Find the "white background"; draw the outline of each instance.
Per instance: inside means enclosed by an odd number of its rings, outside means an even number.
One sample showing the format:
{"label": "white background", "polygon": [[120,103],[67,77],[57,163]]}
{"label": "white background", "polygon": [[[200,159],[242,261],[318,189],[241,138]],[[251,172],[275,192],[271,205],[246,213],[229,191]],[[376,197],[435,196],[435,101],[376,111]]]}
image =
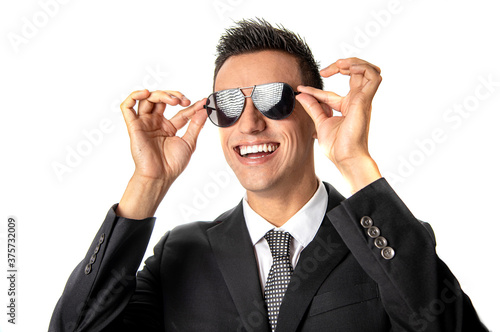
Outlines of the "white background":
{"label": "white background", "polygon": [[[499,328],[496,299],[500,296],[497,247],[499,216],[498,138],[500,81],[498,34],[500,28],[495,2],[486,0],[462,1],[401,0],[353,1],[263,1],[259,0],[181,1],[74,1],[58,2],[25,0],[0,4],[1,39],[0,88],[2,107],[0,125],[1,145],[0,218],[1,250],[6,250],[7,216],[16,216],[18,223],[18,272],[17,325],[7,324],[7,282],[3,276],[0,285],[0,326],[1,331],[46,331],[52,311],[72,270],[83,257],[111,205],[119,200],[133,171],[128,138],[119,108],[120,102],[132,91],[139,88],[180,90],[195,102],[211,93],[215,46],[220,35],[235,19],[262,17],[273,23],[280,23],[304,36],[323,67],[339,58],[354,55],[380,66],[384,80],[374,100],[370,140],[372,155],[391,184],[416,216],[431,223],[437,236],[437,251],[456,276],[487,326],[494,330]],[[171,189],[157,214],[157,221],[146,257],[152,253],[152,247],[167,230],[181,223],[196,220],[210,220],[239,201],[243,192],[237,180],[227,171],[215,127],[208,122],[200,136],[197,151],[188,167]],[[349,196],[349,191],[335,167],[318,151],[316,159],[318,176]],[[347,92],[348,79],[336,77],[326,80],[326,88],[343,94]],[[101,121],[108,122],[107,133],[97,134]],[[435,130],[441,133],[441,141],[429,143]],[[78,159],[67,157],[79,149],[86,155]],[[67,165],[65,172],[56,172],[54,165]],[[212,180],[210,172],[218,174],[223,182]],[[463,116],[453,112],[454,106],[464,109]],[[497,82],[488,90],[483,80]],[[6,253],[0,265],[6,271]],[[92,143],[84,133],[94,133]],[[178,108],[169,108],[168,115],[174,114]],[[161,71],[155,78],[149,72]]]}

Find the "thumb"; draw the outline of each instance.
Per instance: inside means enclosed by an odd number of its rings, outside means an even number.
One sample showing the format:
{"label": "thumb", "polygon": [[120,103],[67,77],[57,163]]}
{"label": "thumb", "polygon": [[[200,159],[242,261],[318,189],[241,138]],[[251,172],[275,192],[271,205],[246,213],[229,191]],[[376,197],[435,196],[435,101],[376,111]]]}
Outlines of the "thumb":
{"label": "thumb", "polygon": [[191,119],[187,129],[185,133],[181,138],[190,146],[191,152],[194,152],[196,146],[196,142],[200,132],[204,125],[208,117],[207,112],[203,109],[199,109]]}
{"label": "thumb", "polygon": [[298,95],[297,94],[296,98],[313,121],[317,129],[320,124],[328,118],[328,115],[324,107],[312,96],[306,93],[302,93]]}

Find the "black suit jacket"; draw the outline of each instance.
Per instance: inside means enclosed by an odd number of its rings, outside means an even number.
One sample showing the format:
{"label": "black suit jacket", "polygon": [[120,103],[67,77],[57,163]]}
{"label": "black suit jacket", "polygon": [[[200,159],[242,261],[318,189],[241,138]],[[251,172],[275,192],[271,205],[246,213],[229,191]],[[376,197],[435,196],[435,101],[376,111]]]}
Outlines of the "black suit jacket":
{"label": "black suit jacket", "polygon": [[[241,203],[212,222],[198,222],[180,226],[167,233],[155,247],[153,256],[147,259],[143,270],[136,274],[154,225],[154,218],[137,221],[117,217],[111,208],[84,260],[74,270],[56,307],[50,323],[51,331],[270,331],[254,251],[245,223]],[[469,299],[445,264],[436,256],[434,236],[430,225],[417,221],[384,179],[380,179],[346,200],[330,185],[326,184],[329,200],[326,214],[317,235],[301,254],[280,309],[276,331],[485,331]],[[369,216],[395,253],[392,259],[385,259],[360,223],[362,216]]]}

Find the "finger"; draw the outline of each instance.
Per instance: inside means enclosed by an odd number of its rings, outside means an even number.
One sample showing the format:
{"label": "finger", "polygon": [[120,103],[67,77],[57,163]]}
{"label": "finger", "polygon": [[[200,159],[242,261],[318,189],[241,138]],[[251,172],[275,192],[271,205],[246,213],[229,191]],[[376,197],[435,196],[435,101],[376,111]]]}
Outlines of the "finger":
{"label": "finger", "polygon": [[350,75],[350,73],[349,69],[352,64],[357,63],[366,62],[366,61],[358,59],[359,58],[350,58],[346,59],[340,59],[320,71],[320,75],[324,77],[329,77],[335,74],[340,73],[344,75]]}
{"label": "finger", "polygon": [[350,93],[351,95],[361,91],[362,88],[365,82],[364,76],[363,74],[358,72],[353,72],[351,69],[349,84],[350,89]]}
{"label": "finger", "polygon": [[329,77],[338,73],[340,73],[343,75],[350,75],[350,67],[340,66],[338,62],[342,63],[340,59],[338,61],[325,68],[320,71],[320,75],[325,78]]}
{"label": "finger", "polygon": [[206,102],[206,98],[197,102],[191,106],[178,112],[175,116],[170,119],[170,121],[174,127],[178,130],[185,126],[190,119],[200,110],[203,109],[203,106]]}
{"label": "finger", "polygon": [[[148,98],[139,102],[138,110],[138,114],[141,115],[147,114],[156,111],[163,112],[166,106],[166,104],[174,106],[180,104],[181,100],[176,96],[165,91],[158,90],[153,92],[152,92]],[[158,104],[161,104],[165,104],[158,107],[154,107]]]}
{"label": "finger", "polygon": [[372,64],[364,60],[358,58],[352,57],[354,58],[340,59],[334,63],[325,68],[320,71],[321,76],[325,77],[329,77],[337,73],[340,73],[344,75],[351,75],[351,67],[355,65],[367,65],[373,68],[376,72],[381,73],[381,69],[379,67]]}
{"label": "finger", "polygon": [[320,70],[320,75],[323,77],[329,77],[335,74],[339,73],[339,69],[337,65],[335,64],[338,62],[335,62],[324,68]]}
{"label": "finger", "polygon": [[381,69],[379,67],[372,64],[364,60],[357,58],[349,58],[345,59],[340,59],[336,61],[336,65],[343,74],[344,72],[348,75],[350,75],[351,71],[351,67],[361,65],[367,66],[371,68],[377,72],[379,74],[381,73]]}
{"label": "finger", "polygon": [[179,104],[182,106],[186,107],[190,105],[191,101],[185,95],[178,91],[168,90],[164,90],[173,97],[175,97],[179,99],[180,100]]}
{"label": "finger", "polygon": [[359,82],[355,82],[360,86],[362,92],[366,94],[372,98],[376,92],[382,80],[382,75],[381,77],[380,72],[375,70],[373,66],[365,65],[356,65],[351,67],[351,70],[354,75],[362,77]]}
{"label": "finger", "polygon": [[163,115],[164,111],[165,111],[167,104],[163,103],[156,103],[153,105],[153,109],[151,111],[152,115],[154,113],[159,113],[157,114]]}
{"label": "finger", "polygon": [[123,115],[127,125],[134,119],[135,119],[137,115],[133,107],[134,107],[137,101],[143,100],[149,97],[150,96],[150,92],[148,90],[144,89],[145,90],[140,90],[132,92],[122,103],[120,106]]}
{"label": "finger", "polygon": [[328,105],[336,110],[340,110],[340,105],[342,101],[343,97],[342,97],[337,94],[333,92],[323,90],[307,86],[300,85],[297,88],[298,91],[311,95],[317,100]]}
{"label": "finger", "polygon": [[328,118],[328,113],[321,105],[316,98],[311,95],[304,93],[302,93],[295,98],[300,102],[304,109],[315,123],[316,128],[318,128],[320,124]]}
{"label": "finger", "polygon": [[190,146],[191,152],[194,152],[196,146],[196,142],[200,132],[204,125],[208,117],[207,112],[204,111],[204,109],[199,109],[193,116],[185,133],[182,138],[186,143]]}
{"label": "finger", "polygon": [[332,117],[333,115],[333,111],[332,107],[331,107],[328,105],[324,103],[320,103],[320,105],[323,109],[323,110],[327,116],[328,117]]}

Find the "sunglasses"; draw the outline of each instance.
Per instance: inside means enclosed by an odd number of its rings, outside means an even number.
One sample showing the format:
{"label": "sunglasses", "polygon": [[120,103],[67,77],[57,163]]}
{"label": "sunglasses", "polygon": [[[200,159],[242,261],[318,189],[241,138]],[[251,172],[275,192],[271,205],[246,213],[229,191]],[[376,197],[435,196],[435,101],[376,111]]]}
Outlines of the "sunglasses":
{"label": "sunglasses", "polygon": [[[255,107],[266,117],[273,120],[279,120],[287,118],[293,111],[295,104],[295,96],[301,92],[295,92],[291,86],[286,83],[270,83],[246,87],[223,90],[213,93],[209,96],[204,106],[212,123],[219,127],[228,127],[237,122],[243,111],[246,98],[251,98]],[[253,88],[250,96],[245,96],[241,90]]]}

